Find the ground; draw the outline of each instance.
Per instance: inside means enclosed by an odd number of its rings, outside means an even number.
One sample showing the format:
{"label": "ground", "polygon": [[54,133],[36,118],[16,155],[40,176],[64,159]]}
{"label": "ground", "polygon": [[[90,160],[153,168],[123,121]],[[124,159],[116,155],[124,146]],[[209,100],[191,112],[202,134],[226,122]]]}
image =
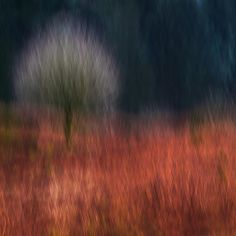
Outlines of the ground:
{"label": "ground", "polygon": [[89,122],[85,120],[78,126],[74,126],[71,148],[66,147],[59,120],[50,119],[28,120],[23,114],[11,116],[12,122],[1,122],[0,131],[0,235],[236,235],[236,126],[233,121],[223,120],[214,123],[206,122],[199,125],[190,122],[186,122],[178,128],[169,121],[159,118],[145,119],[126,121],[107,119],[103,122],[95,119]]}

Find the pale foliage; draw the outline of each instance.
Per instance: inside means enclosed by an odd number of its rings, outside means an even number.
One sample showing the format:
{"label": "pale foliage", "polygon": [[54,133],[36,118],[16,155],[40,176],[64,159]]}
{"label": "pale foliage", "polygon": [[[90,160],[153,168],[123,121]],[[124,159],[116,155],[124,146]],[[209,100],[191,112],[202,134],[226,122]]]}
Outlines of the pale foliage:
{"label": "pale foliage", "polygon": [[115,103],[118,92],[118,73],[113,58],[107,53],[102,45],[98,41],[94,33],[76,23],[70,19],[57,19],[49,25],[46,30],[35,37],[18,61],[16,68],[15,89],[17,97],[25,103],[33,103],[38,102],[49,107],[53,106],[64,111],[69,108],[73,113],[77,111],[81,113],[85,112],[106,111],[111,109]]}

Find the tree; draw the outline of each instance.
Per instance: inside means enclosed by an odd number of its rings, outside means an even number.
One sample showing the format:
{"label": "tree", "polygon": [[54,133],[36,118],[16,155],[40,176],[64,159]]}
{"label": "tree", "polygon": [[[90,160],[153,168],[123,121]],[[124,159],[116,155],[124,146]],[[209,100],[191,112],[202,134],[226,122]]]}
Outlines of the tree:
{"label": "tree", "polygon": [[17,97],[25,103],[33,102],[42,104],[48,107],[55,107],[59,110],[64,113],[64,132],[67,144],[70,144],[71,131],[73,116],[76,112],[81,115],[85,113],[96,112],[103,112],[111,110],[115,102],[117,96],[118,80],[118,73],[115,65],[111,57],[100,43],[93,32],[78,24],[71,19],[63,17],[64,18],[58,18],[52,22],[46,30],[38,35],[29,45],[19,60],[16,67],[15,89]]}

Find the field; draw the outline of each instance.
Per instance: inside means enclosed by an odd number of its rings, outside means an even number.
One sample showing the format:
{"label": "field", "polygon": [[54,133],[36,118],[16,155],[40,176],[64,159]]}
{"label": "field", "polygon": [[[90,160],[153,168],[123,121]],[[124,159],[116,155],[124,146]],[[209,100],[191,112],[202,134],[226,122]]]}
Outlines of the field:
{"label": "field", "polygon": [[179,127],[170,120],[162,118],[142,119],[134,119],[130,122],[125,122],[120,119],[84,122],[78,127],[73,128],[73,141],[69,149],[65,145],[63,133],[58,122],[53,122],[49,119],[41,119],[37,125],[33,122],[26,121],[22,122],[14,115],[10,124],[1,115],[0,138],[0,235],[134,235],[236,235],[236,126],[234,122],[226,119],[213,123],[206,122],[199,125],[186,121]]}

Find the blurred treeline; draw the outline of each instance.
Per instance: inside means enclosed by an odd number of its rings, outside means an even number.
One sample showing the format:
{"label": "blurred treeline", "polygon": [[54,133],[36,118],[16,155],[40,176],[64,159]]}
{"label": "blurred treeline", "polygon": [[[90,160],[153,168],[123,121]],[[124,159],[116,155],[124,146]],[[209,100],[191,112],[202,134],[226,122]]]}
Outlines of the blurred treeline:
{"label": "blurred treeline", "polygon": [[99,36],[113,52],[121,71],[122,86],[120,100],[120,108],[126,111],[139,111],[145,107],[153,106],[166,107],[176,110],[192,108],[202,102],[212,93],[220,94],[231,99],[236,98],[236,80],[236,0],[230,0],[98,0],[0,0],[0,99],[7,102],[12,101],[13,97],[13,78],[12,74],[13,66],[22,49],[26,46],[29,39],[39,28],[43,28],[50,19],[60,13],[65,13],[77,17],[80,21],[96,30]]}

